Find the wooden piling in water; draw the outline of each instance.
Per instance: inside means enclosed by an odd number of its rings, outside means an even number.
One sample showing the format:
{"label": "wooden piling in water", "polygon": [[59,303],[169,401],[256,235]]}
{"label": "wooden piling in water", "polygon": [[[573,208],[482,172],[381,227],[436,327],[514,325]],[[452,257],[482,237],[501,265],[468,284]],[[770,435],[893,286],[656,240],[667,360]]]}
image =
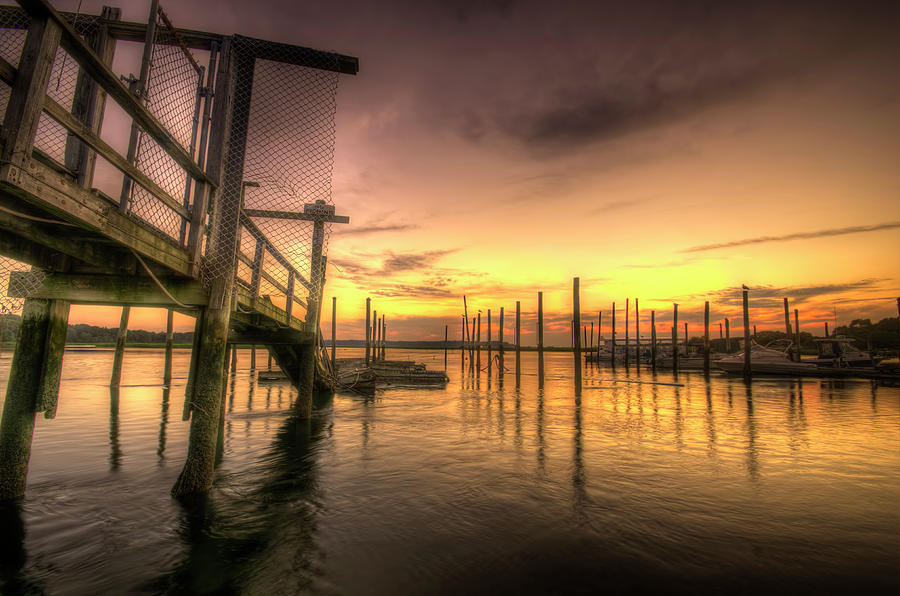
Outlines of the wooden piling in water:
{"label": "wooden piling in water", "polygon": [[504,345],[503,347],[504,339],[504,307],[500,307],[499,332],[499,339],[498,337],[499,344],[498,349],[500,357],[502,362],[504,351]]}
{"label": "wooden piling in water", "polygon": [[725,342],[726,350],[725,348],[726,353],[731,353],[730,332],[730,322],[728,318],[725,318]]}
{"label": "wooden piling in water", "polygon": [[380,321],[377,310],[373,310],[372,321],[372,352],[371,361],[374,362],[378,360],[379,353],[380,351],[379,336],[381,328]]}
{"label": "wooden piling in water", "polygon": [[130,313],[130,306],[124,306],[122,309],[117,337],[110,383],[110,387],[118,387],[121,379],[122,364],[124,355],[124,350],[126,342],[128,322]]}
{"label": "wooden piling in water", "polygon": [[542,292],[538,292],[538,323],[537,327],[538,337],[538,351],[541,356],[543,353],[543,317]]}
{"label": "wooden piling in water", "polygon": [[710,316],[710,312],[709,301],[706,300],[704,310],[704,372],[707,376],[710,371],[710,336],[709,332]]}
{"label": "wooden piling in water", "polygon": [[634,305],[635,303],[635,331],[636,353],[636,357],[635,362],[636,366],[640,367],[641,351],[640,330],[639,307],[639,299],[635,297]]}
{"label": "wooden piling in water", "polygon": [[795,337],[794,341],[796,348],[796,361],[800,362],[801,358],[800,347],[800,339],[799,316],[798,309],[794,308],[794,327]]}
{"label": "wooden piling in water", "polygon": [[478,310],[477,317],[476,346],[476,363],[477,369],[480,375],[481,365],[481,312]]}
{"label": "wooden piling in water", "polygon": [[172,377],[172,360],[173,338],[173,309],[169,308],[167,311],[167,319],[165,343],[163,384],[167,386],[170,385]]}
{"label": "wooden piling in water", "polygon": [[596,362],[599,367],[600,357],[601,342],[602,330],[602,309],[598,314],[597,344]]}
{"label": "wooden piling in water", "polygon": [[630,303],[630,299],[626,298],[625,321],[625,365],[627,369],[630,364],[630,342],[629,325]]}
{"label": "wooden piling in water", "polygon": [[[785,331],[787,339],[791,339],[793,335],[791,328],[790,319],[788,298],[786,296],[783,300],[784,312]],[[789,350],[789,355],[791,360],[795,360],[793,346]]]}
{"label": "wooden piling in water", "polygon": [[443,353],[444,351],[444,368],[446,372],[447,364],[448,339],[449,326],[445,324],[445,329],[444,348]]}
{"label": "wooden piling in water", "polygon": [[[332,307],[331,338],[331,352],[330,356],[331,362],[331,367],[332,371],[336,371],[336,314],[337,296],[332,296]],[[271,354],[269,357],[269,368],[271,371]]]}
{"label": "wooden piling in water", "polygon": [[515,347],[516,357],[516,377],[519,378],[521,371],[520,362],[521,340],[520,342],[521,328],[521,308],[520,301],[516,301]]}
{"label": "wooden piling in water", "polygon": [[678,305],[676,302],[673,306],[673,329],[672,327],[673,368],[674,373],[677,374],[678,370]]}
{"label": "wooden piling in water", "polygon": [[655,310],[651,310],[651,366],[652,370],[656,371],[657,359],[657,334],[655,322]]}
{"label": "wooden piling in water", "polygon": [[616,352],[616,310],[615,303],[613,300],[612,304],[611,327],[611,351],[610,362],[612,367],[615,368]]}
{"label": "wooden piling in water", "polygon": [[372,324],[371,319],[371,299],[367,297],[366,300],[366,326],[365,349],[365,355],[364,360],[366,365],[370,365],[370,358],[371,328]]}
{"label": "wooden piling in water", "polygon": [[577,330],[581,327],[580,304],[580,278],[576,276],[573,280],[573,317],[575,333],[574,359],[576,390],[576,395],[580,395],[582,388],[581,337]]}
{"label": "wooden piling in water", "polygon": [[748,291],[745,286],[742,292],[743,310],[744,344],[744,358],[743,375],[746,382],[750,381],[752,377],[751,360],[750,330],[749,307]]}
{"label": "wooden piling in water", "polygon": [[491,313],[491,309],[487,309],[487,335],[488,357],[488,368],[487,366],[488,377],[490,378],[492,371],[492,332]]}
{"label": "wooden piling in water", "polygon": [[829,337],[829,332],[828,323],[826,320],[824,323],[824,337],[827,338]]}
{"label": "wooden piling in water", "polygon": [[47,419],[55,416],[69,310],[69,303],[61,300],[43,300],[28,298],[25,302],[10,368],[0,427],[0,502],[21,498],[25,493],[28,466],[35,422],[37,412],[44,411]]}

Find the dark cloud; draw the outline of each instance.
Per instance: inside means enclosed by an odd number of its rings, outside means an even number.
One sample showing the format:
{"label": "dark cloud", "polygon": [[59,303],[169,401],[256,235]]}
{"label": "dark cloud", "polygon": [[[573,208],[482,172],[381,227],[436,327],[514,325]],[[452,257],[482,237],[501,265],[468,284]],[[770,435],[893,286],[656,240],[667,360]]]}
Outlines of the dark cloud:
{"label": "dark cloud", "polygon": [[[766,308],[778,308],[783,307],[783,299],[787,298],[795,305],[821,298],[826,298],[831,302],[837,300],[836,296],[850,292],[883,290],[883,284],[889,280],[885,278],[869,278],[840,284],[823,284],[800,286],[757,286],[749,288],[749,296],[752,306]],[[685,298],[689,300],[701,300],[706,299],[719,306],[727,306],[737,308],[742,306],[742,291],[740,287],[728,287],[704,294],[694,294]]]}
{"label": "dark cloud", "polygon": [[728,242],[696,246],[678,251],[683,253],[700,252],[747,245],[803,239],[810,239],[868,232],[900,228],[900,222],[886,222],[886,223],[864,226],[854,226],[842,228],[790,234],[779,236],[765,236]]}
{"label": "dark cloud", "polygon": [[419,253],[412,253],[398,254],[391,252],[386,253],[382,263],[382,267],[379,273],[388,276],[399,272],[419,270],[427,268],[432,264],[444,256],[451,253],[456,252],[456,249],[444,250],[427,251]]}
{"label": "dark cloud", "polygon": [[384,225],[380,226],[376,225],[342,229],[338,229],[332,232],[331,236],[350,237],[367,235],[376,233],[387,232],[405,231],[418,228],[418,226],[410,224],[395,224],[391,225]]}
{"label": "dark cloud", "polygon": [[605,214],[617,211],[623,210],[649,202],[649,199],[623,199],[621,200],[617,200],[607,201],[600,204],[587,212],[589,214]]}

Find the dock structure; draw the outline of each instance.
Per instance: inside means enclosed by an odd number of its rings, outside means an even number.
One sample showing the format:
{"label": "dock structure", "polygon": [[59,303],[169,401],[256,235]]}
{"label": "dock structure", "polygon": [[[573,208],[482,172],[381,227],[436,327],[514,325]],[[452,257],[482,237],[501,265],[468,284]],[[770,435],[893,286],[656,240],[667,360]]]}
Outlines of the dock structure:
{"label": "dock structure", "polygon": [[[28,266],[9,273],[6,296],[22,301],[22,319],[0,424],[0,500],[23,496],[36,412],[54,417],[65,333],[70,304],[163,307],[196,317],[196,325],[184,414],[191,424],[186,464],[172,492],[179,495],[206,491],[212,484],[218,432],[221,426],[226,347],[237,343],[264,346],[298,389],[297,416],[310,417],[328,231],[332,224],[350,221],[336,213],[330,197],[337,77],[358,72],[357,58],[241,36],[176,29],[157,0],[151,0],[147,23],[122,22],[119,9],[105,7],[100,15],[59,13],[45,0],[19,0],[19,5],[0,8],[0,257]],[[140,76],[124,81],[110,69],[119,42],[143,42]],[[124,155],[105,141],[107,128],[121,127],[122,113],[131,121],[128,149]],[[120,108],[107,118],[112,101]]]}

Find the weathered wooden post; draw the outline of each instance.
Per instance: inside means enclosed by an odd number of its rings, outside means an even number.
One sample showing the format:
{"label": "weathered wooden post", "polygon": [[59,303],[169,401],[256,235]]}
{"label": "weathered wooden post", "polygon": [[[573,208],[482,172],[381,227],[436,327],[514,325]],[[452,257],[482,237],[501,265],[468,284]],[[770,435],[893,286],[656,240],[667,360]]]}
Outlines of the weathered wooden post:
{"label": "weathered wooden post", "polygon": [[460,342],[461,358],[461,366],[464,367],[465,361],[466,344],[467,328],[467,321],[464,315],[461,322],[462,323],[461,336]]}
{"label": "weathered wooden post", "polygon": [[706,300],[704,310],[704,372],[707,376],[710,371],[710,336],[709,332],[710,312],[709,301]]}
{"label": "weathered wooden post", "polygon": [[686,355],[687,353],[688,340],[689,336],[688,329],[688,324],[689,323],[685,322],[683,323],[684,327],[684,338],[683,342],[685,347],[686,347]]}
{"label": "weathered wooden post", "polygon": [[[337,296],[332,296],[332,312],[331,335],[331,363],[332,371],[336,371],[336,314]],[[271,367],[271,355],[270,357],[270,369]]]}
{"label": "weathered wooden post", "polygon": [[594,343],[593,345],[594,337],[594,323],[595,322],[591,321],[590,326],[590,335],[589,342],[587,346],[588,351],[589,353],[593,351],[593,349]]}
{"label": "weathered wooden post", "polygon": [[501,366],[502,362],[504,353],[504,348],[503,344],[504,340],[504,307],[500,307],[499,332],[499,337],[498,339],[499,343],[498,350],[500,358]]}
{"label": "weathered wooden post", "polygon": [[[237,368],[237,344],[231,345],[230,353],[230,357],[231,361],[230,366],[230,371],[232,375],[236,374]],[[228,346],[226,346],[226,358],[228,358],[228,354],[229,350]]]}
{"label": "weathered wooden post", "polygon": [[543,350],[543,315],[542,292],[538,292],[538,323],[537,327],[538,337],[538,367],[539,387],[543,386],[544,367]]}
{"label": "weathered wooden post", "polygon": [[477,321],[476,344],[476,364],[478,373],[480,376],[481,366],[481,311],[479,310],[477,314]]}
{"label": "weathered wooden post", "polygon": [[630,311],[629,304],[630,299],[626,298],[625,321],[625,365],[627,369],[630,364],[630,347],[629,324],[629,315]]}
{"label": "weathered wooden post", "polygon": [[580,395],[582,390],[581,346],[581,334],[577,331],[581,327],[580,306],[580,278],[576,276],[573,280],[573,317],[575,333],[574,358],[575,380],[575,387],[576,395]]}
{"label": "weathered wooden post", "polygon": [[521,343],[520,339],[521,329],[521,310],[520,301],[516,301],[516,316],[515,339],[516,365],[516,369],[517,385],[521,372],[520,359]]}
{"label": "weathered wooden post", "polygon": [[795,321],[794,328],[795,334],[796,356],[796,361],[800,362],[801,358],[800,347],[800,339],[799,316],[798,309],[794,308],[794,317]]}
{"label": "weathered wooden post", "polygon": [[[783,300],[785,329],[786,338],[790,340],[793,336],[790,323],[790,318],[788,298],[786,296]],[[791,360],[795,360],[793,346],[789,348],[789,355],[791,358]]]}
{"label": "weathered wooden post", "polygon": [[[194,376],[190,394],[186,397],[185,412],[191,421],[187,458],[183,469],[172,490],[175,496],[207,491],[211,485],[214,474],[216,441],[220,419],[225,352],[231,312],[231,299],[234,280],[234,257],[237,248],[242,174],[249,116],[249,102],[233,102],[234,96],[249,97],[252,88],[254,59],[245,55],[232,55],[230,38],[225,38],[215,81],[215,104],[210,128],[208,174],[213,181],[221,181],[212,227],[216,231],[209,255],[219,266],[210,276],[211,289],[209,304],[200,310],[198,317],[199,334],[197,348],[192,356]],[[199,256],[201,234],[194,222],[203,222],[206,215],[206,200],[198,200],[194,202],[190,234],[193,251]],[[226,150],[229,167],[225,169]]]}
{"label": "weathered wooden post", "polygon": [[381,329],[380,319],[379,319],[377,310],[373,310],[372,319],[371,337],[372,341],[371,360],[374,362],[378,360],[380,349],[379,337]]}
{"label": "weathered wooden post", "polygon": [[444,352],[444,367],[445,373],[447,368],[447,358],[448,342],[448,338],[449,326],[445,324],[445,329],[444,348],[443,352]]}
{"label": "weathered wooden post", "polygon": [[599,368],[600,358],[601,341],[602,333],[602,309],[598,315],[597,341],[596,362]]}
{"label": "weathered wooden post", "polygon": [[120,383],[124,350],[126,342],[128,322],[130,313],[130,306],[124,306],[121,312],[120,323],[117,335],[110,385],[112,387],[118,387]]}
{"label": "weathered wooden post", "polygon": [[657,333],[655,323],[655,310],[651,310],[651,366],[652,370],[656,371],[657,357]]}
{"label": "weathered wooden post", "polygon": [[69,303],[61,300],[44,300],[27,298],[25,302],[15,348],[11,364],[0,426],[0,501],[21,498],[25,492],[28,467],[36,413],[44,410],[46,419],[55,416],[69,310]]}
{"label": "weathered wooden post", "polygon": [[743,285],[742,297],[743,305],[744,348],[744,358],[743,375],[746,382],[751,381],[751,356],[750,333],[749,304],[747,287]]}
{"label": "weathered wooden post", "polygon": [[672,336],[673,358],[673,370],[676,375],[678,371],[678,329],[678,303],[673,303],[673,323]]}
{"label": "weathered wooden post", "polygon": [[543,317],[542,292],[538,292],[538,326],[537,330],[538,336],[538,352],[541,357],[543,354]]}
{"label": "weathered wooden post", "polygon": [[826,320],[824,323],[824,337],[827,338],[829,337],[829,332],[828,323]]}
{"label": "weathered wooden post", "polygon": [[370,362],[370,354],[371,332],[372,327],[371,316],[371,300],[368,296],[366,299],[366,319],[365,352],[365,356],[364,360],[366,365],[368,366]]}
{"label": "weathered wooden post", "polygon": [[174,310],[170,307],[167,311],[167,320],[165,344],[164,367],[164,377],[163,381],[164,385],[169,386],[172,378],[172,361],[173,339],[173,316]]}
{"label": "weathered wooden post", "polygon": [[256,366],[256,344],[251,344],[250,359],[250,370],[255,372]]}
{"label": "weathered wooden post", "polygon": [[384,360],[386,359],[386,328],[385,315],[382,315],[381,325],[382,329],[382,336],[381,355],[381,359]]}
{"label": "weathered wooden post", "polygon": [[726,348],[725,349],[726,353],[731,353],[730,330],[730,320],[727,318],[725,318],[725,344]]}
{"label": "weathered wooden post", "polygon": [[487,309],[487,335],[488,357],[488,366],[487,368],[488,376],[490,379],[492,372],[492,334],[491,313],[491,309]]}
{"label": "weathered wooden post", "polygon": [[635,364],[639,367],[641,360],[641,348],[640,329],[639,306],[639,299],[635,297],[634,305],[635,303],[635,333],[636,355]]}
{"label": "weathered wooden post", "polygon": [[612,304],[611,327],[611,351],[610,362],[612,367],[615,368],[616,358],[616,310],[615,303],[613,300]]}

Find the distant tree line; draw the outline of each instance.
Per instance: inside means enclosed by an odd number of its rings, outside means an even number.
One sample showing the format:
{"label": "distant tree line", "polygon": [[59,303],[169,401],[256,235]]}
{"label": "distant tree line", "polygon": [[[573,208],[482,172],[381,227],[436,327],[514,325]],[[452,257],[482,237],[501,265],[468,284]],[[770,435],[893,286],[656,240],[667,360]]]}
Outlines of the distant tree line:
{"label": "distant tree line", "polygon": [[[66,343],[90,344],[115,343],[118,332],[118,328],[108,328],[84,324],[68,325]],[[144,344],[164,344],[166,339],[166,332],[156,332],[137,329],[128,329],[127,343]],[[0,316],[0,332],[2,332],[2,342],[9,343],[14,342],[21,322],[21,316],[9,314]],[[193,332],[174,332],[172,341],[177,344],[191,343],[193,338]]]}

